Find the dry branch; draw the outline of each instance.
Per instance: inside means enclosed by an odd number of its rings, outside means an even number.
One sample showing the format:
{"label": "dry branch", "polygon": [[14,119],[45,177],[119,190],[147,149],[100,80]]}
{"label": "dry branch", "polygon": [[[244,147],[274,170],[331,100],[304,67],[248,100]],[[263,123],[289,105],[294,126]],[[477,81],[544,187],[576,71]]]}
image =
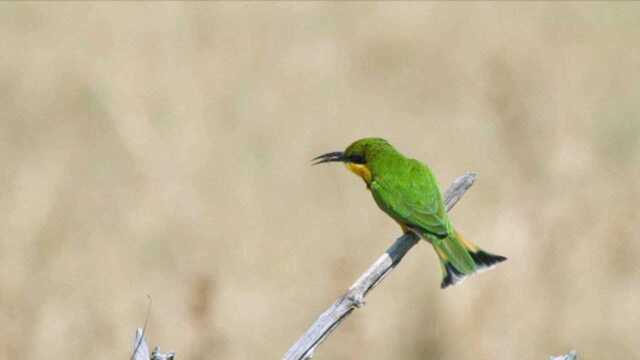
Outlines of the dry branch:
{"label": "dry branch", "polygon": [[[378,258],[360,278],[350,287],[348,291],[335,302],[329,309],[325,311],[307,331],[289,350],[282,359],[289,360],[301,360],[311,358],[317,346],[354,310],[364,304],[364,298],[370,290],[374,288],[401,260],[406,253],[416,244],[419,239],[415,234],[404,234],[393,243],[382,256]],[[468,173],[455,180],[445,193],[444,198],[447,212],[453,207],[473,184],[476,174]]]}
{"label": "dry branch", "polygon": [[558,357],[552,356],[550,358],[550,360],[577,360],[577,354],[575,350],[574,350],[569,353],[565,355],[557,356]]}
{"label": "dry branch", "polygon": [[135,335],[134,342],[134,349],[130,360],[173,360],[175,357],[175,353],[171,352],[165,353],[160,352],[159,346],[156,346],[153,352],[149,354],[149,349],[145,337],[143,328],[138,328]]}

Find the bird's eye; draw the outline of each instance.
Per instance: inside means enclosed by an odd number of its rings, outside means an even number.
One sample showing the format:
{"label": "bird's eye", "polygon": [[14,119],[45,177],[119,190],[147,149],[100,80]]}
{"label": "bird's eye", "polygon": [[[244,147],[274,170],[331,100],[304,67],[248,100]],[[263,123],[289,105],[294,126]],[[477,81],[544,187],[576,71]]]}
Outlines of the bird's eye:
{"label": "bird's eye", "polygon": [[361,155],[354,154],[349,157],[350,162],[358,164],[365,164],[366,162],[365,158]]}

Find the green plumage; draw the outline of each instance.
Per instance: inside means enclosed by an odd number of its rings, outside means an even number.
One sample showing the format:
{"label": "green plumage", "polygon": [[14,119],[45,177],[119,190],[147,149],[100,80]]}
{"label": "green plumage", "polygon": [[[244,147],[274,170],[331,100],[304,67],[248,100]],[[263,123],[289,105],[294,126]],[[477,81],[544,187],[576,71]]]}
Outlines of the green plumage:
{"label": "green plumage", "polygon": [[[355,142],[346,149],[341,159],[365,180],[378,206],[401,225],[405,231],[415,232],[433,245],[440,259],[443,272],[442,288],[454,284],[464,277],[484,268],[489,267],[507,258],[484,252],[470,242],[463,240],[455,230],[448,217],[437,181],[428,167],[419,161],[405,157],[383,139],[375,138],[366,138]],[[362,172],[369,172],[364,177]]]}

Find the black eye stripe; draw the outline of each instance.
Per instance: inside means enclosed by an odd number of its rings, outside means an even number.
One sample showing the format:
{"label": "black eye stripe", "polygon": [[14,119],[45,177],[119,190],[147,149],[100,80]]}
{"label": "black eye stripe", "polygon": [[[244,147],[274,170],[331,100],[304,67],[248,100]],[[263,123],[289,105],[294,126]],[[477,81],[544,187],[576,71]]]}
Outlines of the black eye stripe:
{"label": "black eye stripe", "polygon": [[353,154],[355,155],[353,155],[349,156],[349,161],[353,163],[360,164],[365,164],[366,162],[366,161],[364,157],[365,156]]}

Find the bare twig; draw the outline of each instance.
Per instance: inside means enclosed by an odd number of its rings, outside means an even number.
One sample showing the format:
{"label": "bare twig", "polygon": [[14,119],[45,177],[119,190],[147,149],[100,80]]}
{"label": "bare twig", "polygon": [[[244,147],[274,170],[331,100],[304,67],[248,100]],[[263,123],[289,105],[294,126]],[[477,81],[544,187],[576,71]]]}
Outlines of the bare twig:
{"label": "bare twig", "polygon": [[138,328],[135,335],[134,342],[134,348],[133,353],[131,357],[132,360],[149,360],[150,356],[148,346],[144,337],[144,328]]}
{"label": "bare twig", "polygon": [[164,353],[160,352],[160,348],[156,346],[153,352],[149,355],[149,349],[145,337],[144,333],[142,328],[137,328],[134,343],[134,352],[131,359],[138,360],[173,360],[175,357],[175,353],[171,352]]}
{"label": "bare twig", "polygon": [[577,360],[577,354],[575,350],[574,350],[569,353],[565,355],[557,356],[558,357],[552,356],[550,358],[550,360]]}
{"label": "bare twig", "polygon": [[[358,308],[364,304],[364,298],[370,290],[374,288],[401,260],[406,253],[420,240],[416,235],[409,233],[401,236],[389,247],[349,289],[346,294],[340,297],[329,309],[325,311],[307,331],[289,350],[282,359],[289,360],[301,360],[311,358],[316,348],[354,309]],[[451,209],[471,186],[475,180],[476,174],[468,173],[456,179],[445,193],[444,198],[447,211]]]}
{"label": "bare twig", "polygon": [[150,295],[147,295],[148,300],[147,311],[145,318],[144,324],[142,329],[137,329],[135,338],[134,347],[130,360],[136,360],[149,359],[148,347],[145,341],[145,334],[151,312],[152,303],[152,299]]}

